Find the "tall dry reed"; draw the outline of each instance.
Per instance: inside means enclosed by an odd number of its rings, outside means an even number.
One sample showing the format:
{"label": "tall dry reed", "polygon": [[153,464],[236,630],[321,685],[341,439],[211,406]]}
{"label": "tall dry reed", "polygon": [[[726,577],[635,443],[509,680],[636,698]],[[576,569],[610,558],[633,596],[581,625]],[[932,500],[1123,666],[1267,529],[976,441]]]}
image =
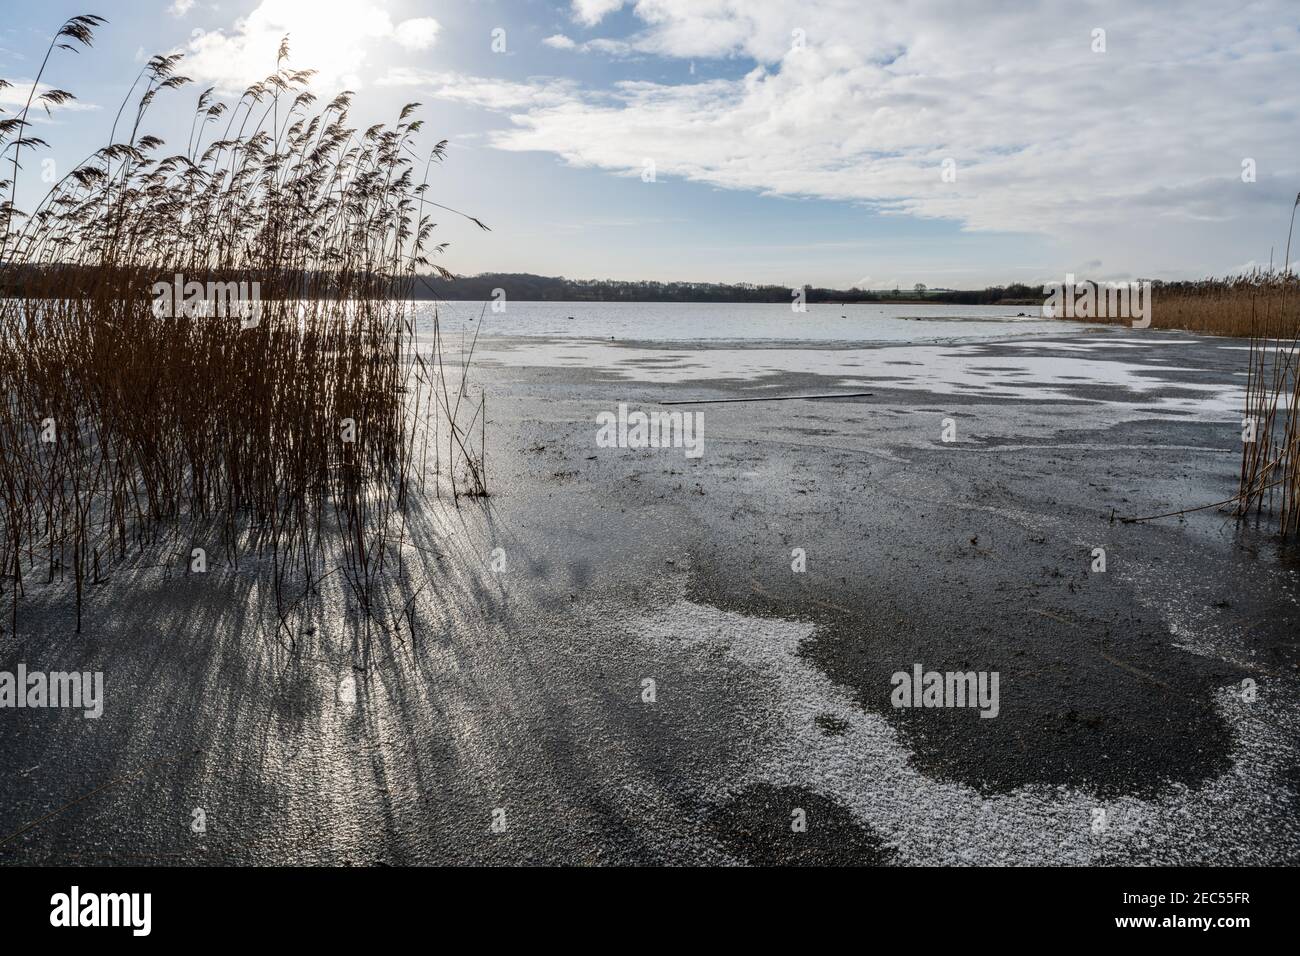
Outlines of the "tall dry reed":
{"label": "tall dry reed", "polygon": [[[0,124],[0,259],[0,563],[9,598],[8,624],[16,628],[20,600],[34,575],[74,582],[79,630],[85,591],[110,565],[171,539],[188,567],[193,548],[270,557],[278,605],[290,579],[317,580],[335,558],[363,609],[391,562],[388,545],[414,490],[426,488],[426,448],[445,443],[453,493],[486,494],[486,477],[460,404],[464,388],[441,369],[435,313],[432,349],[418,347],[410,295],[443,246],[432,243],[434,203],[427,197],[430,170],[443,158],[445,142],[417,155],[418,103],[405,106],[393,125],[349,126],[352,93],[343,93],[316,111],[309,72],[289,69],[287,39],[280,49],[275,72],[228,105],[208,90],[197,98],[188,142],[178,152],[145,131],[150,109],[190,81],[178,73],[180,55],[153,57],[118,112],[107,143],[55,183],[28,214],[15,207],[23,161],[46,144],[31,134],[30,109],[66,104],[73,95],[41,86],[50,58],[91,44],[101,17],[73,17],[56,33],[24,109]],[[158,309],[157,285],[180,275],[185,283],[258,283],[252,314],[221,315],[208,308]]]}
{"label": "tall dry reed", "polygon": [[1289,273],[1278,294],[1253,302],[1247,384],[1243,423],[1243,449],[1236,511],[1239,517],[1269,520],[1283,537],[1300,532],[1300,351],[1300,285]]}

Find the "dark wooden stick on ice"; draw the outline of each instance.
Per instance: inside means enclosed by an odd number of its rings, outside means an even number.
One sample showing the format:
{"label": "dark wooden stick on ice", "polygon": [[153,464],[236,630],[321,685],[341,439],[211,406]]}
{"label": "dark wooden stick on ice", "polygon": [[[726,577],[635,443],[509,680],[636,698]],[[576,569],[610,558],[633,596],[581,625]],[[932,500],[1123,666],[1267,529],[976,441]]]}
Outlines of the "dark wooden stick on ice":
{"label": "dark wooden stick on ice", "polygon": [[711,404],[795,400],[807,400],[870,397],[874,393],[866,392],[859,392],[855,393],[810,395],[740,398],[705,400],[693,400],[663,401],[658,404],[668,405]]}

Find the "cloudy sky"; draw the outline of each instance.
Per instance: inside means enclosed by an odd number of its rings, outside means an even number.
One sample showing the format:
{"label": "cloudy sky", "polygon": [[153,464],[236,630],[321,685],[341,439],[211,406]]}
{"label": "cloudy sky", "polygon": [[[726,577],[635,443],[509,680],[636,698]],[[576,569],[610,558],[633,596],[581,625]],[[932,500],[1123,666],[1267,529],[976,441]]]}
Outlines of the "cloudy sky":
{"label": "cloudy sky", "polygon": [[[449,138],[453,146],[435,181],[437,197],[488,221],[491,234],[448,220],[438,231],[453,244],[443,263],[456,272],[523,271],[568,276],[765,282],[890,288],[897,284],[967,288],[1011,281],[1057,281],[1067,270],[1104,279],[1217,275],[1280,259],[1300,178],[1300,4],[1293,2],[1007,2],[1003,0],[571,0],[87,0],[29,3],[6,0],[0,31],[0,78],[31,81],[51,31],[69,14],[98,13],[108,18],[92,51],[57,53],[47,79],[80,99],[41,122],[56,162],[75,163],[105,140],[118,106],[147,55],[181,50],[193,84],[160,101],[147,132],[185,140],[195,96],[206,86],[233,92],[273,71],[279,38],[290,34],[294,66],[316,68],[318,93],[354,88],[356,125],[391,119],[404,102],[421,101],[429,139]],[[0,107],[12,112],[18,89],[0,91]]]}

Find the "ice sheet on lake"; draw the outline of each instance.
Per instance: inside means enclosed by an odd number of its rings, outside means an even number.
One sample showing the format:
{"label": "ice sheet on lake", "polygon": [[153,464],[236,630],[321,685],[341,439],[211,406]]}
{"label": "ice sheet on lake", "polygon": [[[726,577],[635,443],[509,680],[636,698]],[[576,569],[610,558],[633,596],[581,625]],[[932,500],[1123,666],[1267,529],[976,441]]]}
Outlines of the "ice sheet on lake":
{"label": "ice sheet on lake", "polygon": [[[1189,380],[1197,369],[1142,360],[1143,340],[1115,340],[1108,335],[1095,343],[1075,340],[956,345],[907,345],[859,348],[712,348],[660,350],[589,341],[535,342],[523,346],[489,339],[480,342],[474,360],[512,366],[600,369],[633,381],[670,384],[727,380],[758,384],[766,377],[792,373],[811,374],[832,378],[834,386],[863,388],[873,386],[938,394],[1028,401],[1065,400],[1125,405],[1157,416],[1163,412],[1218,421],[1236,421],[1244,404],[1244,373],[1229,385]],[[1110,350],[1116,345],[1125,350],[1121,360]],[[1178,339],[1161,339],[1157,349],[1163,353],[1163,345]]]}

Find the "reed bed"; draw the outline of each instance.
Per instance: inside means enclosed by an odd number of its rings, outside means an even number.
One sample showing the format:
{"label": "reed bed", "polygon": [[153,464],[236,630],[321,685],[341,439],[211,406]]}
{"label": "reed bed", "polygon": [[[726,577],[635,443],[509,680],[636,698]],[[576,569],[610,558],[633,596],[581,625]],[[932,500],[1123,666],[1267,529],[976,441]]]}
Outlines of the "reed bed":
{"label": "reed bed", "polygon": [[[1282,310],[1281,306],[1289,299],[1294,300],[1300,289],[1300,282],[1295,275],[1274,271],[1257,270],[1242,275],[1185,282],[1152,282],[1151,327],[1233,337],[1249,338],[1256,334],[1259,315],[1269,310],[1282,325],[1276,330],[1292,337],[1300,330],[1295,313]],[[1087,321],[1111,324],[1130,324],[1133,320],[1126,316],[1093,317]]]}
{"label": "reed bed", "polygon": [[[67,20],[53,40],[24,110],[0,123],[0,242],[0,573],[9,597],[8,625],[16,630],[20,603],[32,579],[73,580],[79,631],[85,590],[116,563],[170,541],[183,568],[194,571],[197,551],[269,561],[282,624],[289,581],[313,585],[337,563],[362,609],[392,566],[391,546],[415,491],[439,493],[444,472],[452,495],[486,495],[484,407],[466,423],[465,383],[443,369],[436,312],[431,335],[418,335],[409,296],[443,247],[432,242],[434,203],[427,197],[430,170],[442,160],[445,142],[417,154],[418,103],[404,108],[392,126],[350,127],[350,92],[316,110],[309,71],[290,70],[287,42],[280,47],[275,72],[230,104],[205,91],[196,99],[189,141],[177,152],[144,131],[151,106],[188,84],[176,55],[151,58],[119,111],[106,144],[55,183],[28,214],[15,208],[23,161],[46,145],[31,134],[30,109],[66,103],[73,95],[40,86],[51,58],[90,44],[103,19],[86,16]],[[196,290],[245,283],[232,310],[159,296],[179,276]]]}
{"label": "reed bed", "polygon": [[1239,276],[1193,282],[1158,283],[1153,286],[1152,328],[1177,329],[1207,334],[1247,338],[1257,335],[1260,316],[1265,313],[1271,314],[1276,324],[1274,332],[1293,337],[1300,329],[1296,314],[1285,309],[1287,299],[1294,301],[1300,284],[1294,275],[1260,270]]}

